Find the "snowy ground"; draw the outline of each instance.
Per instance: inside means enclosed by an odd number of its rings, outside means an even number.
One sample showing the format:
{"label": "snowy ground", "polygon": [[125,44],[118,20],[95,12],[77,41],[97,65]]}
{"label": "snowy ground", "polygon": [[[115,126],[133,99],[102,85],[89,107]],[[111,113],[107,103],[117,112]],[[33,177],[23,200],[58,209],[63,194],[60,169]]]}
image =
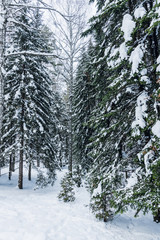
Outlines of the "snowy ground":
{"label": "snowy ground", "polygon": [[60,202],[57,198],[60,189],[59,184],[61,178],[64,173],[59,171],[57,181],[53,187],[49,187],[45,189],[34,190],[33,182],[28,183],[27,180],[24,184],[24,189],[20,190],[16,187],[17,181],[16,173],[13,177],[13,179],[10,183],[7,179],[7,176],[1,176],[0,181],[0,240],[9,240],[7,239],[16,240],[160,240],[160,224],[152,222],[152,216],[150,215],[145,216],[135,219],[131,217],[132,213],[124,214],[120,216],[116,216],[114,220],[110,223],[105,224],[105,223],[97,221],[87,206],[89,202],[89,196],[85,189],[81,188],[76,191],[76,201],[73,203],[66,203]]}

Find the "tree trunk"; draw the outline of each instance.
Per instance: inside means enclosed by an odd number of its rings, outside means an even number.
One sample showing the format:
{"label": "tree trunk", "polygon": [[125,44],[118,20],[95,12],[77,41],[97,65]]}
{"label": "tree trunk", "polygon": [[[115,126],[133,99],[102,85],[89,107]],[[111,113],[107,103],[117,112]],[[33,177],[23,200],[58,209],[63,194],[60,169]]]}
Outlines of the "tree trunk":
{"label": "tree trunk", "polygon": [[12,166],[11,164],[12,169],[11,169],[13,173],[15,170],[15,153],[13,153],[12,160]]}
{"label": "tree trunk", "polygon": [[20,158],[19,163],[19,176],[18,185],[19,189],[23,189],[23,149],[22,145],[23,147],[23,143],[21,140]]}
{"label": "tree trunk", "polygon": [[8,176],[9,180],[11,180],[12,172],[12,154],[10,155],[9,168],[9,175]]}
{"label": "tree trunk", "polygon": [[40,167],[40,161],[41,160],[37,159],[37,167]]}
{"label": "tree trunk", "polygon": [[28,180],[31,181],[31,163],[29,163],[28,178]]}
{"label": "tree trunk", "polygon": [[158,223],[160,222],[160,207],[157,212],[157,214],[158,215],[154,216],[154,221]]}
{"label": "tree trunk", "polygon": [[72,158],[73,154],[73,132],[72,125],[73,111],[72,107],[73,109],[73,104],[72,100],[73,96],[73,77],[74,79],[73,72],[73,67],[74,69],[73,64],[73,34],[72,29],[73,31],[72,23],[71,19],[68,24],[69,24],[70,38],[70,47],[69,45],[70,51],[70,60],[69,58],[70,64],[70,72],[69,89],[69,105],[70,105],[69,109],[70,119],[69,123],[70,127],[69,125],[70,131],[70,137],[69,135],[70,140],[69,143],[70,141],[69,148],[70,148],[69,155],[69,164],[68,169],[72,177],[72,166],[73,162]]}
{"label": "tree trunk", "polygon": [[130,15],[132,12],[132,5],[131,0],[128,0],[128,6]]}
{"label": "tree trunk", "polygon": [[19,167],[19,176],[18,185],[19,189],[23,189],[23,168],[24,152],[24,148],[23,150],[24,146],[24,109],[25,93],[23,88],[22,90],[22,106],[21,117],[20,132],[21,137],[20,142],[20,152]]}
{"label": "tree trunk", "polygon": [[69,139],[70,137],[69,141],[70,139],[69,144],[69,160],[68,169],[72,177],[72,158],[73,152],[72,154],[73,148],[72,149],[73,145],[73,140],[72,125],[72,113],[70,113],[70,124],[69,122],[70,126],[70,134]]}

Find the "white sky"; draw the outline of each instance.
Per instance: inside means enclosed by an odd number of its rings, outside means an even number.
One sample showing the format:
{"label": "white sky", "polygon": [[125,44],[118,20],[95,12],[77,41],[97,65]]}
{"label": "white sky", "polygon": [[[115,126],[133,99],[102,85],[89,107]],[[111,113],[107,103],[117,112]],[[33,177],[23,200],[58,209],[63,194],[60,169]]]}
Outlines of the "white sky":
{"label": "white sky", "polygon": [[[89,0],[83,0],[84,4],[84,11],[86,11],[86,24],[87,22],[91,17],[95,15],[96,11],[96,8],[94,3],[90,4],[89,5]],[[44,1],[53,7],[53,8],[58,9],[60,8],[60,5],[61,3],[63,7],[64,1],[65,0],[46,0]],[[47,9],[44,15],[46,20],[46,21],[50,28],[52,28],[53,22],[50,12]],[[77,0],[80,1],[81,3],[81,0]],[[58,13],[57,16],[58,18]],[[87,25],[86,26],[87,28]]]}
{"label": "white sky", "polygon": [[[88,28],[87,25],[88,20],[96,13],[96,8],[94,4],[88,4],[89,0],[73,0],[81,3],[83,2],[82,10],[82,14],[84,12],[86,12],[86,25],[84,30]],[[53,18],[52,14],[47,10],[46,10],[43,16],[45,20],[45,21],[48,26],[53,32],[56,36],[59,36],[59,30],[54,26],[54,22],[56,22]],[[68,1],[66,0],[45,0],[45,2],[57,10],[59,10],[61,13],[65,3],[65,1]],[[62,92],[66,90],[66,85],[62,80],[62,79],[57,78],[59,88],[63,91]],[[57,12],[56,17],[59,23],[63,25],[63,29],[66,24],[66,21],[64,21],[63,17],[60,16]],[[54,11],[53,14],[55,13]]]}

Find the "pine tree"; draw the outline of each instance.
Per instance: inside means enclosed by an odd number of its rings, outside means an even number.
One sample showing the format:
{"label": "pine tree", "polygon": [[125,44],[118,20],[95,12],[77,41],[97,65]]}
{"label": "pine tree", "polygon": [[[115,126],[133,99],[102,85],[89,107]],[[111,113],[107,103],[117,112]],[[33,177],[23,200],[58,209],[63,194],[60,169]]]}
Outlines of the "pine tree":
{"label": "pine tree", "polygon": [[[90,147],[89,157],[93,159],[93,165],[90,170],[89,183],[92,195],[92,208],[94,211],[94,201],[96,209],[100,207],[102,212],[101,217],[104,216],[104,221],[112,217],[111,204],[111,199],[113,199],[113,192],[121,182],[121,173],[115,171],[115,162],[122,158],[122,142],[128,133],[126,124],[124,120],[125,119],[128,112],[125,113],[126,115],[122,114],[125,107],[130,101],[130,97],[127,93],[125,97],[122,92],[125,92],[126,83],[121,81],[125,75],[127,79],[127,72],[123,71],[122,65],[126,64],[125,59],[119,59],[119,47],[123,41],[123,36],[120,30],[120,26],[119,22],[122,21],[124,12],[126,12],[127,8],[125,4],[126,0],[116,4],[110,1],[102,9],[98,16],[92,19],[91,27],[88,32],[93,32],[96,40],[96,56],[93,62],[94,72],[94,84],[96,87],[96,102],[95,107],[92,113],[91,124],[93,131],[91,139],[91,144],[87,145]],[[99,188],[98,194],[94,195],[95,190],[99,185],[104,187]],[[121,102],[123,98],[128,103],[124,106],[121,106]],[[101,204],[101,206],[96,206],[97,204]],[[108,206],[104,206],[106,202]],[[121,136],[121,141],[118,137]],[[105,203],[100,202],[105,200]]]}
{"label": "pine tree", "polygon": [[[157,100],[158,88],[156,84],[158,77],[155,66],[158,68],[159,60],[158,56],[159,48],[159,28],[157,28],[157,15],[159,6],[151,1],[144,1],[143,4],[139,1],[117,1],[119,2],[108,1],[105,3],[102,1],[97,1],[99,14],[91,20],[91,27],[87,33],[93,33],[95,38],[96,44],[97,56],[93,62],[95,67],[94,80],[97,87],[96,104],[91,118],[93,131],[91,139],[92,143],[89,146],[91,150],[89,154],[94,163],[90,170],[89,182],[92,194],[99,185],[104,187],[100,189],[96,199],[93,193],[94,202],[101,205],[102,197],[106,196],[109,211],[113,205],[117,211],[123,211],[130,205],[138,211],[142,209],[144,213],[150,209],[157,220],[156,213],[158,211],[159,181],[158,176],[154,173],[159,171],[158,144],[158,136],[154,131],[158,124],[158,114],[159,104]],[[135,175],[138,180],[132,187],[126,187],[130,176]],[[153,24],[154,20],[156,24]],[[97,201],[97,198],[101,199]]]}
{"label": "pine tree", "polygon": [[53,122],[52,126],[51,131],[53,137],[52,141],[56,148],[55,150],[56,154],[56,158],[59,166],[61,168],[67,164],[68,156],[68,119],[65,101],[55,89],[53,91],[53,101],[52,108]]}
{"label": "pine tree", "polygon": [[65,202],[73,202],[75,199],[74,184],[72,177],[70,173],[67,173],[63,178],[61,182],[61,184],[62,190],[60,192],[58,196],[59,199],[64,201]]}
{"label": "pine tree", "polygon": [[89,125],[90,118],[91,114],[94,104],[94,100],[95,96],[94,93],[94,88],[92,80],[92,68],[91,63],[93,56],[94,49],[91,42],[90,43],[87,51],[82,53],[82,56],[79,65],[77,69],[77,75],[75,80],[74,93],[73,103],[74,114],[73,124],[74,134],[73,138],[74,140],[74,160],[73,165],[80,165],[83,170],[83,171],[87,171],[92,163],[88,157],[88,150],[86,147],[89,143],[92,130]]}
{"label": "pine tree", "polygon": [[[132,71],[139,84],[139,95],[137,99],[137,104],[135,112],[136,114],[136,118],[132,124],[133,131],[132,135],[139,145],[141,149],[137,149],[136,165],[136,169],[133,174],[135,174],[135,183],[131,186],[127,187],[127,190],[121,192],[122,204],[126,205],[126,203],[135,209],[136,209],[136,216],[141,211],[145,213],[151,210],[155,221],[160,221],[159,214],[159,203],[160,189],[159,185],[160,179],[157,174],[159,171],[159,156],[158,152],[159,148],[159,136],[158,132],[159,116],[159,102],[158,97],[159,87],[157,81],[159,77],[158,68],[158,61],[160,45],[159,39],[160,33],[157,23],[157,19],[159,10],[159,5],[151,1],[144,1],[142,5],[137,1],[135,6],[132,6],[132,14],[134,14],[136,25],[135,29],[132,35],[132,39],[131,44],[137,43],[130,53],[130,60],[132,64]],[[142,57],[139,57],[137,69],[134,68],[137,61],[134,57],[137,52],[141,53]]]}
{"label": "pine tree", "polygon": [[[5,160],[8,163],[10,156],[14,155],[19,162],[19,181],[18,185],[21,190],[23,187],[23,165],[25,161],[29,166],[31,165],[35,166],[35,161],[40,160],[48,170],[48,181],[53,182],[55,175],[56,162],[55,161],[55,154],[53,145],[51,141],[50,128],[52,124],[51,104],[52,104],[51,82],[45,66],[48,62],[47,57],[43,53],[44,49],[49,52],[46,40],[41,33],[40,13],[33,14],[27,7],[23,7],[15,17],[14,25],[15,25],[11,48],[7,49],[4,65],[5,72],[4,79],[4,107],[2,137],[2,149]],[[24,0],[23,2],[24,6],[28,0]]]}

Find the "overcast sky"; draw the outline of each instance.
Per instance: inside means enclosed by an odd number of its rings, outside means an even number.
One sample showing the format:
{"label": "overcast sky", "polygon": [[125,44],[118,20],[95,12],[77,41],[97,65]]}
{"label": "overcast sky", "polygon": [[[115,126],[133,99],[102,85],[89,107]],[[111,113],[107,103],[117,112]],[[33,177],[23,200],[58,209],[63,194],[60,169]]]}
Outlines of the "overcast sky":
{"label": "overcast sky", "polygon": [[[60,36],[60,34],[59,30],[55,27],[54,22],[56,23],[56,22],[58,21],[63,27],[63,29],[66,25],[66,22],[60,14],[56,14],[56,16],[55,20],[51,13],[47,10],[46,10],[44,14],[44,18],[46,23],[53,32],[55,36],[59,36],[59,38],[63,37],[64,36]],[[83,1],[83,5],[81,9],[83,14],[83,12],[86,12],[86,25],[84,30],[88,28],[87,23],[90,18],[95,15],[96,11],[95,4],[88,4],[89,0],[73,0],[74,1],[80,1],[80,3]],[[63,7],[65,6],[65,1],[68,1],[66,0],[45,0],[45,2],[54,8],[62,13],[64,13]],[[65,92],[67,90],[67,86],[66,84],[61,77],[59,78],[58,76],[57,81],[59,87],[59,91],[61,92]],[[69,0],[72,4],[73,3],[72,0]],[[53,10],[53,16],[55,12]],[[56,19],[57,17],[57,21],[56,21]]]}
{"label": "overcast sky", "polygon": [[[94,3],[90,4],[89,5],[89,0],[83,0],[83,3],[84,11],[86,11],[86,25],[87,23],[87,22],[91,17],[95,15],[96,11],[96,8]],[[61,11],[60,8],[64,5],[64,1],[66,0],[45,0],[46,4],[47,3],[54,8]],[[53,20],[51,15],[48,10],[46,10],[44,16],[46,20],[47,25],[51,28],[54,26],[52,26],[53,24]],[[61,18],[57,13],[57,17],[60,19]],[[79,1],[81,2],[81,0],[76,0]]]}

